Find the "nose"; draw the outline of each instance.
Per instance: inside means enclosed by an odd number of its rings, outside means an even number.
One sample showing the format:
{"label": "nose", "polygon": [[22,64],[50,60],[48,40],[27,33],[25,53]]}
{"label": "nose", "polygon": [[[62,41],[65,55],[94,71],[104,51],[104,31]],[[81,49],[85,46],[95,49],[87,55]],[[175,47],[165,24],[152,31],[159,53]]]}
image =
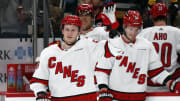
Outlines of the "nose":
{"label": "nose", "polygon": [[132,34],[137,34],[138,32],[138,30],[136,29],[134,29],[132,30],[131,31]]}
{"label": "nose", "polygon": [[81,19],[83,20],[87,18],[86,15],[81,15]]}
{"label": "nose", "polygon": [[68,36],[71,36],[72,35],[72,31],[70,30],[69,30],[66,32]]}

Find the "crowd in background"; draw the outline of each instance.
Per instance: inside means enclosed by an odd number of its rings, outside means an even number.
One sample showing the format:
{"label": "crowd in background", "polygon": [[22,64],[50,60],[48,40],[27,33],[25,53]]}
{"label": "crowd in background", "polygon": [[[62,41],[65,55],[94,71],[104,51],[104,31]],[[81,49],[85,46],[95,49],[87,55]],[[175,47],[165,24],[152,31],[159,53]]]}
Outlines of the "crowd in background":
{"label": "crowd in background", "polygon": [[[27,34],[31,35],[32,33],[33,7],[33,0],[0,0],[0,33],[1,35],[16,34]],[[166,4],[168,6],[169,10],[168,25],[176,26],[179,27],[180,25],[179,18],[180,20],[180,10],[179,12],[180,6],[179,8],[180,1],[178,0],[115,0],[113,1],[117,3],[117,18],[120,23],[119,30],[122,31],[122,18],[125,12],[126,11],[130,9],[135,10],[133,9],[140,11],[140,12],[143,17],[143,27],[145,28],[153,25],[150,17],[149,14],[149,10],[154,3],[162,2]],[[68,14],[75,14],[75,11],[78,5],[82,3],[88,3],[92,4],[94,9],[95,9],[95,17],[94,26],[100,26],[102,25],[101,20],[98,16],[99,14],[102,10],[104,3],[105,0],[49,0],[49,16],[51,27],[52,25],[51,29],[55,36],[59,36],[60,31],[59,27],[61,22],[61,19]],[[44,15],[43,8],[43,0],[38,0],[37,3],[37,17],[38,35],[41,36],[43,35],[43,13]]]}

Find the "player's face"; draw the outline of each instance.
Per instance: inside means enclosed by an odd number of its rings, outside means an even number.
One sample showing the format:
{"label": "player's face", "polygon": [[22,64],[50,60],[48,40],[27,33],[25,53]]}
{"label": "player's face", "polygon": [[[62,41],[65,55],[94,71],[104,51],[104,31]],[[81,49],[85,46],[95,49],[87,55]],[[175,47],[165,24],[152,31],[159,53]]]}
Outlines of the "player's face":
{"label": "player's face", "polygon": [[79,16],[79,17],[82,22],[82,28],[81,26],[82,30],[84,30],[85,31],[91,28],[92,24],[92,16],[90,14],[86,14],[84,13],[80,15]]}
{"label": "player's face", "polygon": [[140,29],[139,27],[130,26],[126,26],[125,29],[124,29],[129,40],[130,41],[134,41],[135,40],[138,33],[139,33]]}
{"label": "player's face", "polygon": [[64,25],[64,29],[63,27],[62,32],[64,36],[63,37],[65,42],[69,44],[73,44],[75,41],[76,43],[76,41],[80,34],[78,26],[74,25]]}

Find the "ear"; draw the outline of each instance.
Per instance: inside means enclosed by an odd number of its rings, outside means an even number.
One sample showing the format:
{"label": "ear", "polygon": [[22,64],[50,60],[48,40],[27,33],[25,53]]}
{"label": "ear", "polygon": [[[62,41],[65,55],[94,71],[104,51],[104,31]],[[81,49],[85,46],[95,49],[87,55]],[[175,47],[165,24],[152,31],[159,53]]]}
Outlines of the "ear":
{"label": "ear", "polygon": [[62,34],[63,36],[64,34],[64,29],[61,30]]}
{"label": "ear", "polygon": [[78,32],[77,40],[81,39],[80,38],[80,32]]}
{"label": "ear", "polygon": [[123,24],[123,28],[124,30],[127,26]]}
{"label": "ear", "polygon": [[81,33],[81,32],[79,30],[78,35],[79,37]]}

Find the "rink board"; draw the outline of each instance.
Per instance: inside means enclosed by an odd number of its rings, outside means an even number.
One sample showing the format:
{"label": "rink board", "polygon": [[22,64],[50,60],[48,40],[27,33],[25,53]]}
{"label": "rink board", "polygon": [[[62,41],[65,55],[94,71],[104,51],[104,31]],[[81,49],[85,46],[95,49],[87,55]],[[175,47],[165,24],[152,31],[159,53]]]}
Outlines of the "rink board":
{"label": "rink board", "polygon": [[[180,95],[174,94],[175,93],[165,92],[153,92],[146,94],[148,95],[146,101],[180,101]],[[33,93],[31,92],[14,93],[7,93],[3,92],[5,93],[0,93],[0,95],[3,95],[4,97],[4,101],[35,101],[35,98]]]}

